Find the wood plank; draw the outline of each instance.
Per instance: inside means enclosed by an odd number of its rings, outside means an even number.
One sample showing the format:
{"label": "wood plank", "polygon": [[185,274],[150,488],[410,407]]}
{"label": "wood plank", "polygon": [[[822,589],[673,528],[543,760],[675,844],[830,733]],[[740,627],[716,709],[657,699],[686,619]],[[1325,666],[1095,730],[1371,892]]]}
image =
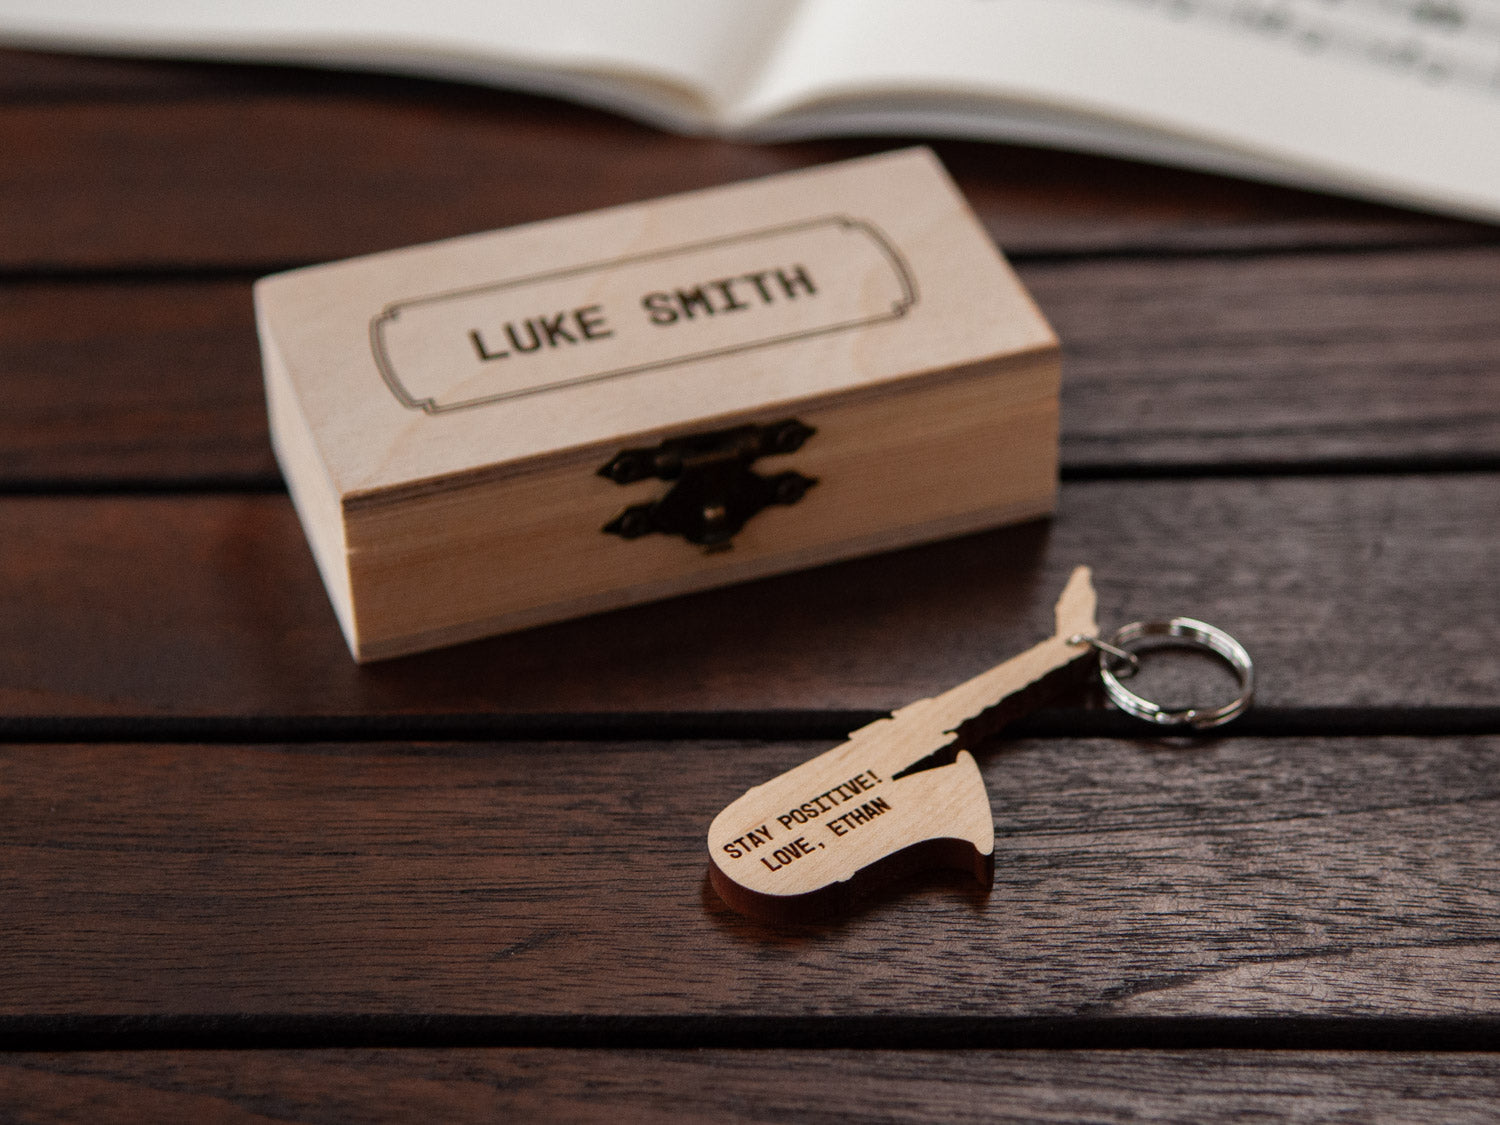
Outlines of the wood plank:
{"label": "wood plank", "polygon": [[67,482],[177,484],[207,479],[277,486],[279,479],[267,432],[266,409],[248,282],[154,281],[143,283],[43,283],[0,287],[0,392],[8,407],[0,416],[0,480],[44,486]]}
{"label": "wood plank", "polygon": [[1500,247],[1467,250],[1163,261],[1101,261],[1021,266],[1022,277],[1064,342],[1063,461],[1073,471],[1131,466],[1266,464],[1347,459],[1392,462],[1425,457],[1494,460],[1500,448]]}
{"label": "wood plank", "polygon": [[1486,1054],[1252,1052],[830,1051],[599,1051],[470,1049],[453,1051],[307,1051],[33,1054],[0,1056],[0,1095],[21,1120],[92,1121],[108,1116],[148,1120],[206,1119],[221,1122],[477,1121],[662,1122],[814,1120],[905,1122],[1152,1122],[1198,1125],[1203,1121],[1337,1119],[1388,1121],[1440,1118],[1455,1124],[1490,1122],[1500,1089],[1500,1059]]}
{"label": "wood plank", "polygon": [[[1351,255],[1022,263],[1019,272],[1064,342],[1062,459],[1066,470],[1090,473],[1167,467],[1444,458],[1474,462],[1500,457],[1500,394],[1499,247]],[[0,388],[8,407],[0,417],[0,483],[20,484],[151,482],[168,485],[211,479],[275,486],[248,280],[161,280],[149,282],[34,282],[0,287]]]}
{"label": "wood plank", "polygon": [[311,95],[319,90],[364,89],[374,83],[397,91],[403,86],[431,86],[448,90],[466,89],[462,83],[365,72],[286,65],[267,65],[201,61],[127,54],[81,54],[0,44],[0,101],[19,102],[66,98],[77,101],[98,100],[137,94],[143,99],[170,100],[186,91],[199,93],[216,86],[221,90],[239,81],[266,91],[296,90]]}
{"label": "wood plank", "polygon": [[[0,104],[76,104],[104,102],[159,103],[204,97],[221,98],[231,93],[294,95],[310,98],[338,94],[389,98],[398,96],[461,98],[474,89],[455,82],[387,74],[286,65],[260,65],[123,55],[83,55],[0,47]],[[534,97],[541,105],[556,104],[552,99]],[[528,96],[515,93],[518,104]]]}
{"label": "wood plank", "polygon": [[119,57],[72,55],[3,47],[0,51],[0,103],[24,103],[128,99],[163,100],[223,90],[233,83],[239,71],[263,85],[274,81],[275,68],[246,68]]}
{"label": "wood plank", "polygon": [[[596,111],[502,92],[410,82],[354,88],[335,75],[327,92],[311,97],[307,86],[278,91],[274,75],[264,93],[232,82],[212,96],[0,104],[0,151],[23,155],[0,164],[0,271],[64,271],[137,268],[226,268],[263,272],[276,266],[328,260],[704,187],[897,147],[897,139],[850,139],[763,146],[670,135]],[[1305,193],[1101,158],[955,141],[936,146],[999,245],[1019,254],[1493,242],[1493,228]]]}
{"label": "wood plank", "polygon": [[1494,581],[1500,498],[1492,475],[1077,482],[1063,487],[1058,518],[356,669],[349,659],[290,503],[280,495],[74,498],[16,497],[0,500],[0,706],[6,715],[288,715],[889,709],[965,680],[1051,632],[1051,606],[1074,564],[1094,565],[1102,625],[1184,613],[1212,622],[1238,636],[1257,659],[1262,706],[1489,706],[1500,693],[1490,622],[1500,618],[1500,588]]}
{"label": "wood plank", "polygon": [[[804,759],[820,745],[751,743],[299,746],[15,745],[0,748],[0,944],[0,1029],[14,1047],[19,1030],[66,1018],[190,1017],[210,1040],[268,1017],[291,1020],[386,1015],[419,1025],[463,1015],[496,1018],[500,1034],[544,1017],[580,1035],[579,1016],[622,1019],[643,1033],[672,1018],[759,1018],[763,1037],[784,1022],[817,1018],[819,1044],[852,1046],[872,1021],[967,1019],[979,1039],[990,1022],[1011,1020],[1458,1019],[1494,1023],[1500,1015],[1500,856],[1493,831],[1500,804],[1500,737],[1438,739],[1226,739],[1189,748],[1164,742],[1014,741],[979,755],[997,821],[995,890],[987,896],[961,877],[933,874],[827,927],[767,928],[729,912],[706,886],[705,825],[725,800]],[[720,1046],[765,1046],[733,1040],[733,1028],[713,1032]]]}

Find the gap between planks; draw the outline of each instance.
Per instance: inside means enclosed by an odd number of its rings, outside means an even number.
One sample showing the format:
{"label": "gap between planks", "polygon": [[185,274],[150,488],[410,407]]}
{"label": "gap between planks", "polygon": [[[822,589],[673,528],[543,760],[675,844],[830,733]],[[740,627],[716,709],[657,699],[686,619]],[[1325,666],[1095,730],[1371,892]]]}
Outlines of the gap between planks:
{"label": "gap between planks", "polygon": [[[769,742],[840,740],[850,732],[889,714],[873,710],[765,710],[761,711],[623,712],[504,714],[395,714],[276,716],[0,716],[0,744],[121,743],[261,744],[413,741],[470,742],[529,742],[533,741],[653,743],[675,741],[727,740]],[[1170,733],[1110,709],[1047,709],[1017,721],[994,740],[1097,738],[1159,740],[1165,737],[1203,744],[1239,737],[1284,738],[1460,737],[1500,734],[1500,706],[1261,707],[1229,726],[1206,732]]]}
{"label": "gap between planks", "polygon": [[[1500,473],[1500,453],[1490,454],[1413,454],[1380,458],[1365,456],[1315,458],[1282,462],[1188,462],[1164,464],[1115,463],[1104,461],[1062,465],[1059,475],[1060,483],[1089,483],[1115,481],[1141,482],[1190,480],[1347,477],[1352,476],[1434,476]],[[223,475],[101,478],[27,477],[0,478],[0,497],[160,497],[213,495],[285,495],[286,489],[280,475],[253,473]]]}
{"label": "gap between planks", "polygon": [[[1015,266],[1060,266],[1088,262],[1130,263],[1211,261],[1222,262],[1319,257],[1353,258],[1386,255],[1418,255],[1447,250],[1480,250],[1500,247],[1500,231],[1480,230],[1464,238],[1432,237],[1420,240],[1385,239],[1359,243],[1334,241],[1218,247],[1211,245],[1155,245],[1044,250],[1002,248],[1008,261]],[[0,266],[0,287],[35,285],[162,284],[242,282],[248,284],[267,275],[325,264],[325,257],[299,259],[280,258],[246,262],[124,261],[107,265],[74,265],[41,261],[20,265]]]}
{"label": "gap between planks", "polygon": [[318,1015],[210,1013],[176,1015],[0,1016],[0,1051],[175,1050],[528,1047],[533,1048],[918,1050],[1011,1049],[1102,1050],[1287,1050],[1449,1053],[1500,1051],[1500,1018],[1492,1017],[1102,1017],[1064,1015],[1037,1017],[870,1015],[800,1016],[496,1016],[432,1013]]}

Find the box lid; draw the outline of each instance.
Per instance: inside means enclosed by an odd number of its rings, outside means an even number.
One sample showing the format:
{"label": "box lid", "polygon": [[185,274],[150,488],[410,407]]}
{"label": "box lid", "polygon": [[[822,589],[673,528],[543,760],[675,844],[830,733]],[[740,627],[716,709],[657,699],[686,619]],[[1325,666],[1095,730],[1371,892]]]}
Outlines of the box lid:
{"label": "box lid", "polygon": [[646,202],[286,272],[261,280],[254,288],[260,329],[338,497],[344,502],[520,470],[537,459],[694,423],[1057,346],[1052,333],[931,152],[917,148]]}

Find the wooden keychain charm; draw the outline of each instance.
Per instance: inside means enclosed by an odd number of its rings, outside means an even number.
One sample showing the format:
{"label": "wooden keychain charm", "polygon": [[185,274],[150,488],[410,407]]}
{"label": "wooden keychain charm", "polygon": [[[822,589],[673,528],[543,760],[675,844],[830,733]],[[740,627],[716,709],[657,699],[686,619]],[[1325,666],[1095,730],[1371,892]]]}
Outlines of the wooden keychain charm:
{"label": "wooden keychain charm", "polygon": [[[710,881],[721,898],[739,913],[769,921],[799,921],[826,915],[873,881],[921,868],[948,867],[970,872],[987,889],[994,880],[994,826],[987,790],[969,749],[1071,683],[1081,683],[1090,673],[1088,657],[1097,653],[1099,672],[1111,701],[1133,715],[1164,725],[1202,728],[1219,725],[1245,711],[1253,696],[1253,667],[1243,647],[1221,630],[1189,618],[1127,624],[1106,642],[1098,637],[1095,596],[1088,567],[1075,568],[1055,608],[1055,635],[986,672],[936,697],[918,700],[852,733],[846,742],[745,793],[715,817],[707,835]],[[1124,646],[1143,638],[1211,651],[1228,662],[1240,681],[1239,697],[1214,709],[1167,710],[1131,692],[1120,681],[1138,658]]]}

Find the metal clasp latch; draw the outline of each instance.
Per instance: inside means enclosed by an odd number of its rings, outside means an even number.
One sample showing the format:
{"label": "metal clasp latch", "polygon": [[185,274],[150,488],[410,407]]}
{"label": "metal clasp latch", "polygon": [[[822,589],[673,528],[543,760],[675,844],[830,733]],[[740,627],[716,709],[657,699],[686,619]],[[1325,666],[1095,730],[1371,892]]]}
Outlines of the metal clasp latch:
{"label": "metal clasp latch", "polygon": [[622,450],[597,472],[623,486],[651,477],[675,482],[670,490],[653,502],[628,506],[601,530],[631,540],[652,532],[681,535],[689,542],[720,550],[729,548],[731,540],[752,517],[771,504],[795,505],[818,480],[790,470],[764,478],[750,467],[760,456],[795,452],[816,430],[793,418],[765,425],[748,425],[663,441],[658,447]]}

